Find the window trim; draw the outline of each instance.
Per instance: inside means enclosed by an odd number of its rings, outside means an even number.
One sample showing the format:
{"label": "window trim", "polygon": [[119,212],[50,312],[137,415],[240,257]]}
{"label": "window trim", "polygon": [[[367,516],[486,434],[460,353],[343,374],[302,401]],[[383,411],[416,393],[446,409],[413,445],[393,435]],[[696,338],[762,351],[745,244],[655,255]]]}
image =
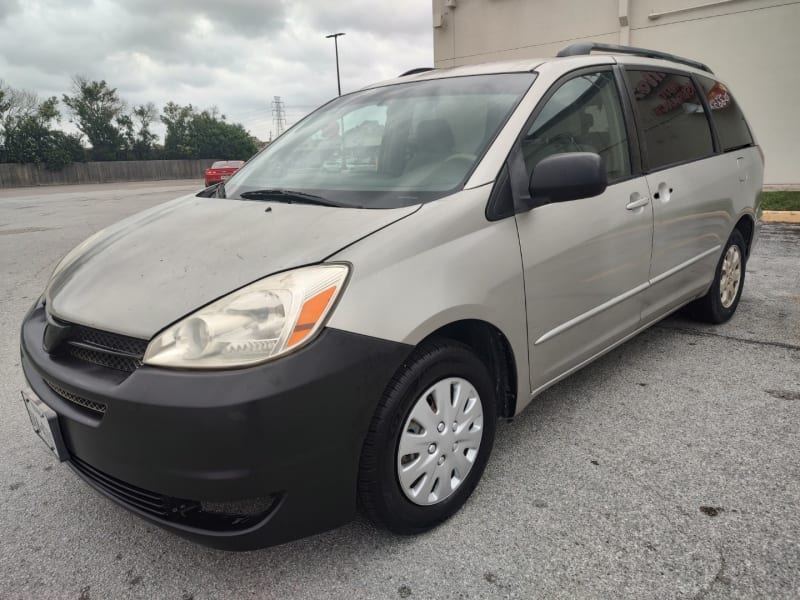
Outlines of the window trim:
{"label": "window trim", "polygon": [[711,115],[711,111],[706,94],[695,74],[691,73],[689,75],[696,90],[699,94],[706,118],[709,124],[712,136],[712,146],[715,154],[721,154],[722,150],[717,128]]}
{"label": "window trim", "polygon": [[630,153],[632,165],[632,174],[642,175],[645,163],[644,148],[640,136],[640,124],[638,121],[636,111],[634,110],[623,69],[620,64],[614,64],[612,67],[617,85],[623,109],[629,143],[629,147],[633,149]]}
{"label": "window trim", "polygon": [[617,92],[624,123],[631,172],[628,175],[608,181],[609,187],[641,176],[639,148],[636,125],[631,121],[626,113],[625,92],[620,86],[612,64],[598,64],[572,70],[559,77],[548,89],[538,102],[520,130],[506,160],[511,181],[512,194],[514,198],[515,213],[523,212],[542,205],[532,202],[528,189],[528,176],[521,149],[522,140],[547,103],[562,86],[571,80],[582,76],[599,73],[610,73]]}
{"label": "window trim", "polygon": [[[711,108],[705,93],[703,93],[703,100],[715,137],[715,146],[718,154],[723,154],[740,151],[744,148],[749,148],[758,146],[756,140],[746,116],[739,106],[739,110],[751,141],[745,145],[734,146],[727,150],[723,148],[721,140],[718,135],[718,130],[712,114]],[[737,102],[727,85],[720,81],[714,76],[704,76],[692,74],[696,82],[698,89],[704,90],[700,77],[707,79],[715,84],[719,83],[725,86],[734,102]]]}
{"label": "window trim", "polygon": [[493,184],[484,212],[486,219],[491,222],[501,220],[509,217],[513,217],[515,213],[515,205],[511,171],[508,159],[503,164]]}
{"label": "window trim", "polygon": [[626,89],[631,107],[631,111],[636,123],[639,136],[638,142],[641,148],[642,162],[642,174],[648,175],[694,162],[714,157],[719,153],[715,130],[712,123],[705,99],[701,97],[701,101],[704,108],[704,114],[712,141],[712,152],[702,156],[654,167],[650,167],[650,159],[639,114],[635,107],[633,92],[627,83],[627,79],[624,75],[630,71],[650,71],[676,75],[690,79],[695,91],[700,97],[702,88],[698,86],[693,73],[680,69],[668,67],[656,67],[652,65],[634,64],[621,64],[617,66],[622,70],[626,85]]}

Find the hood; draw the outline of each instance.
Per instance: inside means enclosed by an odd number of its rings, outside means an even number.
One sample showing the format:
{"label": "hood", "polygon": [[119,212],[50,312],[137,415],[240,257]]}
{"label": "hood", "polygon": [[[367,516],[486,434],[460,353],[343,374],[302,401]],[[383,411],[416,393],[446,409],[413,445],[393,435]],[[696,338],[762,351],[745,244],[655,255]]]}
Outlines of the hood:
{"label": "hood", "polygon": [[57,267],[46,291],[48,312],[58,319],[147,340],[168,325],[229,292],[276,272],[322,261],[344,247],[416,211],[418,206],[390,209],[356,209],[188,196],[156,207],[128,218],[103,230],[70,252]]}

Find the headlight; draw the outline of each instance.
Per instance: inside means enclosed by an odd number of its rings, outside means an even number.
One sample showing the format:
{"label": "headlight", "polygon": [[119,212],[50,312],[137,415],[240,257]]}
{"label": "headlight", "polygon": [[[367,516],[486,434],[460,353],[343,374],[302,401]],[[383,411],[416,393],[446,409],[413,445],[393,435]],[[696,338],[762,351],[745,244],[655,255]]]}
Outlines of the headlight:
{"label": "headlight", "polygon": [[143,360],[145,364],[167,367],[208,369],[240,367],[263,362],[298,348],[312,340],[321,327],[343,286],[349,270],[346,265],[335,264],[305,267],[271,276],[243,288],[199,310],[161,332],[148,346]]}

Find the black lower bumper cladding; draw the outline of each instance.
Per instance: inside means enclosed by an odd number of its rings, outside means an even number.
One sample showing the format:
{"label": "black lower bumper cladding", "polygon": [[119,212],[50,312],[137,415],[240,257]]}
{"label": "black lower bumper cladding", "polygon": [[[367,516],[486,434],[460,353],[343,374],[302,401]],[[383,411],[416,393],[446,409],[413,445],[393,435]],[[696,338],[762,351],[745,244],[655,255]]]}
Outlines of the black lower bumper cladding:
{"label": "black lower bumper cladding", "polygon": [[[411,350],[407,345],[325,328],[317,340],[297,352],[264,365],[236,370],[210,371],[180,371],[141,366],[130,374],[63,355],[46,354],[41,344],[46,320],[42,305],[30,311],[22,326],[21,349],[23,371],[33,391],[57,413],[70,467],[97,491],[150,521],[208,546],[234,550],[247,550],[286,542],[344,524],[355,515],[358,460],[369,422],[386,384]],[[106,406],[101,419],[89,414],[73,397]]]}
{"label": "black lower bumper cladding", "polygon": [[[250,529],[262,523],[280,503],[281,495],[275,495],[262,499],[257,503],[251,500],[233,503],[202,503],[197,501],[170,497],[132,486],[103,473],[73,455],[68,463],[76,473],[102,494],[125,506],[130,510],[156,521],[165,527],[176,526],[190,531],[233,532]],[[210,509],[218,506],[218,510]]]}

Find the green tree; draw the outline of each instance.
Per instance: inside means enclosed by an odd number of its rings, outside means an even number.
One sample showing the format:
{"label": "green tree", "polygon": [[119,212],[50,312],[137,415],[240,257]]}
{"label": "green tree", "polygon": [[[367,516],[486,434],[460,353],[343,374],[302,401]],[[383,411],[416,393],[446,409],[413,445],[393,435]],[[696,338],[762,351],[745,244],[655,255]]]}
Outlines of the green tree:
{"label": "green tree", "polygon": [[248,159],[257,151],[256,140],[244,128],[241,124],[232,124],[227,122],[225,117],[215,108],[198,112],[192,105],[182,106],[170,102],[163,109],[161,119],[167,128],[165,140],[165,155],[170,158],[205,158]]}
{"label": "green tree", "polygon": [[257,150],[255,139],[247,132],[241,124],[231,124],[226,122],[224,115],[217,119],[211,111],[202,111],[194,117],[191,123],[189,142],[195,153],[195,158],[204,158],[217,157],[227,159],[249,159]]}
{"label": "green tree", "polygon": [[6,128],[4,136],[4,162],[23,163],[40,163],[49,141],[49,129],[42,125],[40,121],[34,117],[26,116],[15,120],[12,126]]}
{"label": "green tree", "polygon": [[84,159],[84,152],[79,135],[69,135],[52,127],[60,121],[61,116],[58,107],[58,98],[53,96],[39,103],[35,95],[27,92],[17,94],[4,94],[4,98],[13,97],[23,99],[22,104],[18,103],[12,112],[7,108],[8,102],[4,102],[1,108],[6,107],[2,120],[4,127],[3,135],[2,158],[3,162],[32,163],[42,163],[51,169],[60,169],[70,163]]}
{"label": "green tree", "polygon": [[49,142],[41,158],[48,169],[55,170],[60,170],[70,164],[77,162],[84,162],[86,159],[86,150],[83,145],[81,134],[68,134],[59,130],[53,130],[49,132]]}
{"label": "green tree", "polygon": [[132,109],[130,117],[133,125],[133,139],[129,146],[133,159],[142,160],[153,158],[154,150],[159,137],[150,130],[150,125],[158,119],[158,111],[156,107],[151,101],[146,104],[136,106]]}
{"label": "green tree", "polygon": [[[4,82],[0,79],[0,135],[3,130],[3,124],[5,120],[5,116],[11,107],[11,89],[6,86]],[[2,142],[1,137],[0,142]]]}
{"label": "green tree", "polygon": [[94,160],[114,160],[124,157],[126,148],[125,140],[119,126],[119,120],[129,118],[125,113],[125,105],[118,95],[116,88],[112,88],[104,81],[91,81],[82,76],[74,76],[71,95],[63,94],[62,99],[65,105],[69,108],[77,127],[92,146],[91,155]]}
{"label": "green tree", "polygon": [[35,113],[38,105],[38,99],[35,93],[24,90],[15,89],[8,86],[0,79],[0,162],[9,162],[6,148],[8,136],[12,134],[24,118],[31,116]]}
{"label": "green tree", "polygon": [[12,88],[8,86],[0,79],[0,123],[4,124],[9,119],[14,120],[21,117],[32,115],[37,111],[38,105],[38,98],[36,94],[30,91]]}
{"label": "green tree", "polygon": [[6,120],[6,116],[12,105],[11,100],[11,89],[6,86],[4,82],[0,79],[0,163],[4,162],[8,162],[6,158],[5,143]]}
{"label": "green tree", "polygon": [[166,127],[166,132],[164,144],[165,158],[186,158],[193,155],[193,150],[188,144],[190,128],[190,124],[196,115],[196,112],[192,105],[182,106],[170,101],[164,107],[160,118]]}

